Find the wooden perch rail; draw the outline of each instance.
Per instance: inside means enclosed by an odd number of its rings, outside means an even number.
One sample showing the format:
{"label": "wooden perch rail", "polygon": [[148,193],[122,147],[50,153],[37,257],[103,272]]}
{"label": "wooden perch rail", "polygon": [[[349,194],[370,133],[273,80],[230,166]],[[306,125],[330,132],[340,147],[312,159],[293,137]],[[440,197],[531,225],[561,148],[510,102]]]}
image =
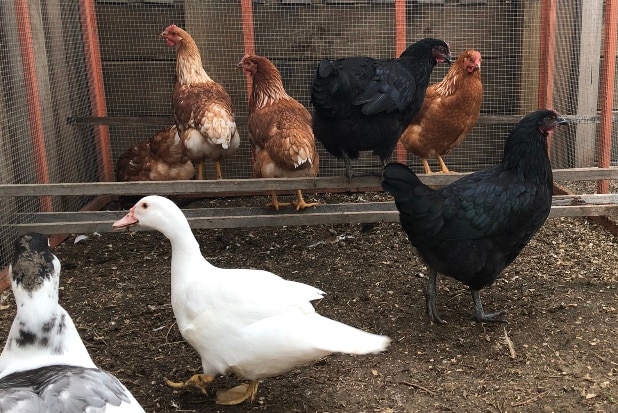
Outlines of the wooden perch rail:
{"label": "wooden perch rail", "polygon": [[[327,204],[297,212],[293,207],[283,208],[278,212],[271,208],[259,207],[193,208],[183,210],[192,228],[197,229],[280,226],[390,222],[398,222],[399,214],[393,202],[370,202],[366,203]],[[20,234],[33,231],[49,234],[64,232],[79,233],[108,232],[112,231],[112,223],[125,215],[126,211],[97,211],[74,213],[70,212],[26,214],[19,214],[15,216],[16,223],[12,225]],[[568,195],[554,196],[550,216],[597,216],[611,214],[618,215],[618,194],[594,195]],[[145,228],[136,226],[135,230],[148,230]]]}
{"label": "wooden perch rail", "polygon": [[[190,196],[195,195],[216,197],[267,194],[273,190],[290,193],[297,189],[315,193],[381,191],[379,177],[368,176],[353,179],[351,185],[345,177],[329,177],[286,179],[246,179],[206,181],[140,182],[64,183],[60,184],[0,185],[0,197],[34,196],[121,195],[145,195],[149,194]],[[186,209],[184,212],[193,228],[222,228],[386,222],[396,222],[400,218],[393,202],[374,202],[368,203],[327,204],[298,212],[293,207],[285,208],[278,212],[269,208],[247,207]],[[59,212],[19,213],[4,220],[4,226],[11,226],[20,233],[36,231],[48,234],[73,233],[109,232],[113,222],[125,215],[123,211],[82,211],[78,212]],[[596,217],[608,215],[618,215],[618,194],[588,195],[563,194],[553,196],[551,216],[581,216]],[[618,168],[578,168],[553,171],[556,181],[574,181],[608,179],[613,180],[618,179]],[[461,178],[465,174],[437,175],[419,175],[420,179],[427,184],[436,186],[445,185]]]}
{"label": "wooden perch rail", "polygon": [[[66,119],[66,122],[71,125],[80,126],[104,125],[113,126],[129,126],[142,125],[151,126],[155,125],[166,126],[170,125],[174,123],[174,118],[171,116],[159,115],[161,116],[108,116],[104,117],[88,116],[71,116]],[[515,124],[520,121],[522,116],[518,115],[481,115],[478,120],[478,124],[492,124],[496,125],[511,124]],[[571,123],[577,124],[596,123],[600,123],[600,117],[596,115],[562,115]],[[614,113],[613,117],[614,121],[618,121],[618,113]],[[241,120],[244,117],[240,116]]]}
{"label": "wooden perch rail", "polygon": [[[292,191],[299,189],[309,192],[347,192],[381,191],[380,178],[372,176],[354,178],[350,184],[344,176],[329,177],[274,179],[239,179],[170,181],[150,182],[110,182],[31,184],[0,184],[0,197],[35,196],[48,196],[147,195],[152,194],[165,195],[185,195],[198,194],[208,196],[242,196],[268,193],[273,190],[282,191]],[[618,180],[618,168],[575,168],[554,170],[554,181],[575,181]],[[440,186],[446,185],[464,176],[465,174],[442,175],[438,174],[430,175],[418,174],[419,178],[427,185]]]}

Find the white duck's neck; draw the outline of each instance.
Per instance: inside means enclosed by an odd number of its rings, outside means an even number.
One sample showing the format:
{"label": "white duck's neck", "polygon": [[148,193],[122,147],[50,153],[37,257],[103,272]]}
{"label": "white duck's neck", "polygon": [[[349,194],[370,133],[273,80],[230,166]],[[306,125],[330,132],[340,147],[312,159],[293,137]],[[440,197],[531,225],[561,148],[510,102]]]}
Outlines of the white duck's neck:
{"label": "white duck's neck", "polygon": [[172,249],[171,268],[171,290],[172,306],[175,308],[182,302],[182,297],[186,295],[186,291],[192,289],[194,284],[193,280],[199,278],[203,283],[203,277],[208,276],[208,270],[211,266],[202,255],[199,244],[192,232],[188,223],[185,219],[180,222],[175,222],[174,225],[169,225],[162,233],[170,240]]}
{"label": "white duck's neck", "polygon": [[200,248],[195,236],[194,236],[188,223],[184,218],[181,220],[170,220],[165,227],[160,229],[160,230],[170,241],[172,249],[172,260],[176,254],[176,256],[201,256]]}

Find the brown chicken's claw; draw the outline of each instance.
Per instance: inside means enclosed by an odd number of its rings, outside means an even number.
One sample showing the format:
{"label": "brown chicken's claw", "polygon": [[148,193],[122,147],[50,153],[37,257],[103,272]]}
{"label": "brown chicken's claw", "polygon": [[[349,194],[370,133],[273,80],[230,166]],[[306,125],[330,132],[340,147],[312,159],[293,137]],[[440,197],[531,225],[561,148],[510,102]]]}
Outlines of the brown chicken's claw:
{"label": "brown chicken's claw", "polygon": [[297,211],[311,207],[318,206],[320,202],[306,203],[302,195],[302,191],[301,190],[297,190],[297,201],[293,201],[292,204],[296,207],[296,211]]}

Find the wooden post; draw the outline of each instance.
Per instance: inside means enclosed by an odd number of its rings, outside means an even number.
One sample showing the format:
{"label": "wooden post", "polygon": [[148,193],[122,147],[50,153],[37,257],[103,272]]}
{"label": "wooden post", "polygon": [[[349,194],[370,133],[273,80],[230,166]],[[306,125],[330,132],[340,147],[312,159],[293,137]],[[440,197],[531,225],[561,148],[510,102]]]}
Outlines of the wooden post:
{"label": "wooden post", "polygon": [[[611,143],[612,121],[613,95],[615,80],[616,54],[616,34],[618,18],[618,0],[606,0],[605,5],[605,14],[604,37],[605,40],[603,65],[602,65],[600,109],[599,146],[598,168],[609,168],[611,161]],[[609,181],[605,180],[601,180],[597,182],[597,193],[608,193],[609,189]]]}
{"label": "wooden post", "polygon": [[[406,35],[406,0],[395,0],[394,6],[395,32],[395,53],[397,58],[406,48],[406,44],[407,40]],[[396,160],[401,163],[407,164],[407,152],[399,140],[396,147]]]}
{"label": "wooden post", "polygon": [[541,27],[541,38],[539,62],[539,77],[538,108],[551,108],[553,104],[553,89],[554,67],[555,34],[556,20],[556,6],[557,0],[543,0],[542,4],[541,19],[540,25]]}
{"label": "wooden post", "polygon": [[[255,53],[255,42],[254,33],[252,0],[241,0],[241,12],[243,31],[243,36],[244,50],[245,54],[254,55]],[[249,75],[245,75],[247,88],[247,96],[250,96],[252,92],[252,80]]]}
{"label": "wooden post", "polygon": [[[580,28],[579,55],[577,62],[578,66],[577,99],[577,115],[597,116],[600,61],[602,32],[603,10],[603,3],[596,0],[581,0],[581,11],[579,24]],[[575,146],[574,150],[575,162],[575,167],[586,167],[593,166],[595,155],[596,123],[579,123],[574,126],[575,132]]]}
{"label": "wooden post", "polygon": [[[26,88],[26,98],[28,109],[28,119],[32,137],[35,171],[38,183],[49,183],[49,172],[46,154],[42,112],[34,51],[30,13],[27,0],[15,0],[15,7],[16,11],[19,36],[19,42]],[[53,210],[51,197],[40,197],[41,211],[51,211]]]}
{"label": "wooden post", "polygon": [[[92,116],[101,117],[106,117],[107,115],[105,94],[98,35],[97,24],[94,0],[80,0],[80,13],[86,63],[88,71],[88,77]],[[99,179],[102,181],[112,181],[112,172],[113,168],[109,132],[109,128],[105,125],[97,125],[95,128],[96,145],[101,157],[99,168]]]}

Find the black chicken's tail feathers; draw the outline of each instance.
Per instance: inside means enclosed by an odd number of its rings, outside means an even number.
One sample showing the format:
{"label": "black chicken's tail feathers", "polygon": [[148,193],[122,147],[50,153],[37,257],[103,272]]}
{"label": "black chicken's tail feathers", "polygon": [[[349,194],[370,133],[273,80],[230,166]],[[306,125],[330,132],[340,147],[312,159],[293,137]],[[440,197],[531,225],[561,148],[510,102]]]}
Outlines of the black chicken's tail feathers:
{"label": "black chicken's tail feathers", "polygon": [[390,163],[384,168],[382,184],[383,189],[394,196],[397,208],[400,213],[400,221],[411,242],[415,245],[430,242],[434,235],[439,232],[443,224],[443,198],[434,190],[423,184],[417,176],[405,165],[398,163]]}
{"label": "black chicken's tail feathers", "polygon": [[400,163],[391,163],[385,166],[383,173],[382,188],[394,196],[396,200],[411,196],[413,189],[420,185],[425,186],[416,175],[406,166]]}
{"label": "black chicken's tail feathers", "polygon": [[332,98],[332,93],[337,91],[337,84],[331,79],[331,75],[337,74],[337,70],[333,65],[331,61],[327,59],[324,59],[319,63],[312,81],[311,90],[311,101],[318,113],[323,116],[332,117],[335,110],[335,103]]}

